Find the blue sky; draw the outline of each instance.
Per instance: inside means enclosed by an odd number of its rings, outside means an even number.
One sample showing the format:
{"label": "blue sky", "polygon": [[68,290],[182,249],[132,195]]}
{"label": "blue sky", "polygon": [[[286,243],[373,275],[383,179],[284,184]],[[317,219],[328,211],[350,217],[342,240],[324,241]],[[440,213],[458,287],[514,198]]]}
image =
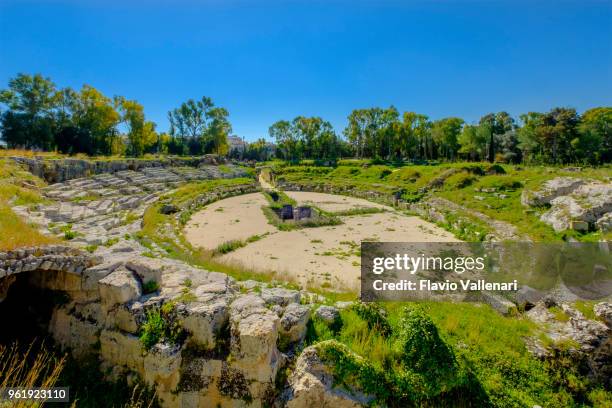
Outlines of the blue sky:
{"label": "blue sky", "polygon": [[354,108],[395,105],[400,111],[418,111],[435,119],[456,115],[471,122],[490,111],[508,110],[513,116],[528,111],[544,111],[556,106],[572,106],[581,111],[595,106],[612,105],[612,1],[536,1],[466,1],[454,0],[412,1],[289,1],[111,1],[0,1],[0,88],[18,72],[41,73],[52,78],[58,85],[78,88],[87,82],[109,95],[119,94],[143,103],[148,118],[158,123],[160,131],[167,129],[166,112],[187,99],[206,95],[229,110],[234,132],[251,140],[265,135],[272,122],[301,115],[317,115],[331,121],[339,132],[344,127],[348,113]]}

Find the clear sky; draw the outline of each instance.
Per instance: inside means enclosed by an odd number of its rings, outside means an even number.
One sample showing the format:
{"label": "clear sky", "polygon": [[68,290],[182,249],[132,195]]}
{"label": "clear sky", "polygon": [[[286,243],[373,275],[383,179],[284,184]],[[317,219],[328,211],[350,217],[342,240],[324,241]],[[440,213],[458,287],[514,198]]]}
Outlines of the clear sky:
{"label": "clear sky", "polygon": [[78,88],[86,82],[110,96],[118,94],[143,103],[148,118],[158,123],[160,131],[168,128],[166,113],[186,99],[206,95],[229,110],[234,132],[250,140],[267,135],[268,126],[278,119],[291,119],[298,115],[318,115],[331,122],[341,132],[349,112],[355,108],[395,105],[400,111],[418,111],[435,119],[455,115],[472,122],[488,111],[506,110],[515,116],[526,111],[544,111],[556,106],[571,106],[581,111],[596,106],[612,106],[612,0],[602,1],[578,0],[482,1],[440,0],[418,1],[337,1],[333,0],[279,1],[143,1],[76,1],[0,1],[0,88],[18,72],[41,73],[52,78],[58,85]]}

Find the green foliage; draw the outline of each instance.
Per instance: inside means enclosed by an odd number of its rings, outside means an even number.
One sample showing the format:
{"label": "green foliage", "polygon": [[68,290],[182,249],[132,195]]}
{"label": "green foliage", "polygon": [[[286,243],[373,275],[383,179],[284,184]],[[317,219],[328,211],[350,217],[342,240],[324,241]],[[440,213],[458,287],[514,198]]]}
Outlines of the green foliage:
{"label": "green foliage", "polygon": [[159,283],[153,280],[151,280],[146,282],[143,285],[143,289],[142,289],[144,294],[149,294],[155,292],[159,289]]}
{"label": "green foliage", "polygon": [[344,346],[333,348],[333,353],[342,357],[329,359],[340,364],[338,382],[348,389],[358,384],[361,356],[374,368],[377,376],[384,376],[385,389],[373,393],[378,405],[392,407],[429,406],[472,406],[521,407],[537,405],[554,407],[603,406],[612,399],[612,394],[601,389],[587,379],[580,364],[572,365],[570,359],[543,362],[532,356],[525,346],[524,339],[535,334],[534,324],[523,318],[501,316],[488,306],[476,304],[433,302],[416,305],[401,303],[387,303],[377,306],[387,309],[387,320],[391,328],[391,335],[387,337],[372,329],[352,308],[341,312],[343,324],[339,331],[334,331],[315,317],[307,327],[306,344],[314,344],[328,340],[334,340]]}
{"label": "green foliage", "polygon": [[382,309],[375,303],[366,303],[358,302],[353,305],[352,308],[360,318],[367,322],[369,329],[375,331],[385,337],[389,336],[392,330],[390,325],[386,318],[384,309]]}
{"label": "green foliage", "polygon": [[428,396],[435,396],[448,391],[455,387],[459,378],[459,369],[457,361],[453,352],[450,348],[440,337],[437,328],[429,316],[422,310],[418,308],[405,308],[399,324],[399,346],[402,353],[402,362],[404,367],[417,373],[423,378],[422,385],[425,389]]}
{"label": "green foliage", "polygon": [[119,242],[119,238],[109,238],[104,244],[104,246],[109,247],[113,246],[114,245]]}
{"label": "green foliage", "polygon": [[[367,360],[355,354],[346,346],[334,340],[328,340],[315,345],[322,361],[330,363],[332,367],[335,383],[346,384],[356,383],[361,391],[369,395],[375,395],[380,402],[386,401],[391,397],[392,387],[388,382],[385,373],[378,369],[371,363]],[[350,390],[350,386],[345,387]]]}
{"label": "green foliage", "polygon": [[211,98],[203,96],[200,100],[190,99],[168,113],[170,124],[170,134],[172,138],[169,148],[170,153],[177,154],[190,154],[194,155],[213,152],[219,154],[226,154],[228,147],[227,137],[231,131],[231,125],[228,119],[229,113],[225,108],[215,107]]}
{"label": "green foliage", "polygon": [[184,339],[184,332],[180,326],[176,315],[175,304],[170,302],[164,304],[161,308],[155,308],[147,312],[145,321],[142,326],[140,334],[140,340],[146,350],[148,350],[160,341],[166,341],[175,344],[180,344]]}
{"label": "green foliage", "polygon": [[244,241],[240,240],[232,240],[221,243],[215,250],[215,252],[220,254],[224,254],[228,253],[245,246],[246,245]]}

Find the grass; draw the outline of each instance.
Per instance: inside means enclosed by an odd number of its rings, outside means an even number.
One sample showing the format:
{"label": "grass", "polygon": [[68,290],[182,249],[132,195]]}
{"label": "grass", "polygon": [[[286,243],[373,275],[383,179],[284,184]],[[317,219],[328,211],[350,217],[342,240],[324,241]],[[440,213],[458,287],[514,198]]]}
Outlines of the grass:
{"label": "grass", "polygon": [[564,173],[560,168],[540,166],[491,165],[487,163],[448,163],[436,165],[408,165],[404,166],[380,165],[370,165],[365,161],[339,161],[338,167],[320,167],[305,165],[285,165],[274,162],[273,167],[278,183],[286,182],[299,184],[308,189],[315,189],[320,185],[332,186],[344,194],[353,195],[370,192],[379,193],[388,203],[393,193],[400,192],[403,199],[412,202],[421,201],[426,195],[424,191],[442,197],[461,205],[470,210],[478,211],[495,219],[507,222],[517,227],[519,233],[526,235],[537,241],[558,241],[572,237],[582,241],[599,240],[603,235],[597,232],[582,234],[573,231],[558,233],[538,218],[545,209],[532,209],[524,207],[520,202],[522,189],[536,189],[545,181],[560,176],[570,176],[605,181],[612,173],[610,166],[595,168],[584,168],[580,173]]}
{"label": "grass", "polygon": [[[45,388],[55,387],[66,362],[66,357],[58,357],[49,350],[44,344],[39,347],[34,341],[24,350],[16,343],[9,346],[0,345],[0,390],[11,387],[28,388],[38,387]],[[43,407],[43,402],[36,403],[31,400],[16,400],[9,405],[12,407],[20,408],[31,407]],[[4,406],[1,401],[0,406]]]}
{"label": "grass", "polygon": [[18,216],[11,210],[10,205],[34,205],[46,202],[36,189],[45,185],[42,181],[23,169],[11,160],[0,158],[0,251],[11,250],[20,247],[43,245],[59,242],[54,238],[43,235],[33,226]]}
{"label": "grass", "polygon": [[52,244],[59,242],[55,238],[43,235],[34,227],[23,220],[19,217],[7,206],[0,202],[0,251],[7,251],[22,247],[26,247]]}
{"label": "grass", "polygon": [[[334,340],[342,345],[331,347],[331,352],[339,357],[339,364],[354,365],[353,369],[341,368],[344,379],[354,380],[365,372],[380,377],[379,385],[371,391],[390,406],[438,406],[451,404],[443,398],[453,396],[453,406],[467,406],[479,392],[485,400],[476,406],[516,407],[533,406],[569,407],[586,405],[601,406],[612,403],[612,394],[603,390],[567,369],[562,369],[533,357],[525,347],[524,338],[536,334],[535,324],[521,317],[502,317],[488,306],[465,303],[431,303],[387,303],[378,305],[386,314],[364,313],[354,309],[341,310],[342,327],[334,330],[315,317],[309,325],[307,337],[308,344],[318,344],[326,340]],[[406,309],[419,308],[433,322],[440,337],[455,357],[457,368],[453,377],[464,393],[439,393],[434,388],[422,387],[411,390],[412,395],[421,399],[409,401],[402,400],[401,378],[414,380],[415,368],[424,363],[430,370],[444,365],[427,362],[433,350],[431,344],[424,343],[419,346],[416,357],[425,359],[422,364],[415,360],[406,361],[406,337],[403,333],[405,324],[403,317]],[[381,319],[391,329],[380,330]],[[395,402],[388,400],[387,390],[391,390]],[[580,381],[581,387],[573,385]],[[359,360],[368,364],[358,364]],[[424,375],[416,370],[416,375]]]}

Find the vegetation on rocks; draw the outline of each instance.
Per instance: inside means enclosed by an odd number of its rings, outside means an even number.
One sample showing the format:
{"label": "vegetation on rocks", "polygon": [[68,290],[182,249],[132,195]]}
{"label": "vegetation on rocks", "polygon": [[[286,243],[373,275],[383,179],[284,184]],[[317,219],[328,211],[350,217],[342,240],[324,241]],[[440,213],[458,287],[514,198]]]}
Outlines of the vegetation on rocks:
{"label": "vegetation on rocks", "polygon": [[[516,228],[518,233],[537,241],[557,241],[571,237],[583,241],[596,241],[605,235],[598,231],[579,232],[575,231],[556,232],[539,218],[546,209],[528,208],[521,204],[521,194],[523,190],[537,189],[542,183],[564,174],[563,168],[536,166],[520,166],[504,164],[474,163],[452,163],[432,165],[410,165],[372,164],[367,160],[339,161],[337,167],[317,167],[307,162],[301,165],[292,165],[280,162],[274,162],[273,168],[278,186],[296,185],[310,191],[331,191],[341,194],[370,197],[390,204],[397,193],[406,203],[421,203],[432,197],[441,197],[463,207],[463,211],[449,210],[449,217],[441,225],[467,240],[482,240],[491,230],[489,223],[478,218],[478,214],[510,224]],[[583,168],[571,176],[605,182],[610,177],[611,171],[609,167]],[[461,217],[461,223],[456,222]]]}
{"label": "vegetation on rocks", "polygon": [[157,308],[147,311],[146,319],[142,326],[140,337],[140,341],[147,350],[161,341],[165,341],[174,344],[179,344],[184,338],[185,334],[178,323],[176,313],[176,304],[169,302]]}
{"label": "vegetation on rocks", "polygon": [[325,359],[331,363],[339,384],[349,391],[357,384],[362,391],[370,390],[370,394],[383,406],[480,406],[513,407],[534,406],[567,407],[588,405],[603,406],[612,402],[612,394],[577,371],[569,360],[538,361],[525,347],[524,339],[537,334],[537,328],[532,322],[520,317],[503,317],[486,305],[433,302],[416,304],[396,303],[375,304],[368,307],[378,311],[383,310],[391,332],[386,337],[379,331],[371,329],[371,317],[362,318],[357,311],[363,309],[358,306],[340,311],[343,325],[335,332],[317,317],[313,318],[307,337],[307,344],[316,344]]}

